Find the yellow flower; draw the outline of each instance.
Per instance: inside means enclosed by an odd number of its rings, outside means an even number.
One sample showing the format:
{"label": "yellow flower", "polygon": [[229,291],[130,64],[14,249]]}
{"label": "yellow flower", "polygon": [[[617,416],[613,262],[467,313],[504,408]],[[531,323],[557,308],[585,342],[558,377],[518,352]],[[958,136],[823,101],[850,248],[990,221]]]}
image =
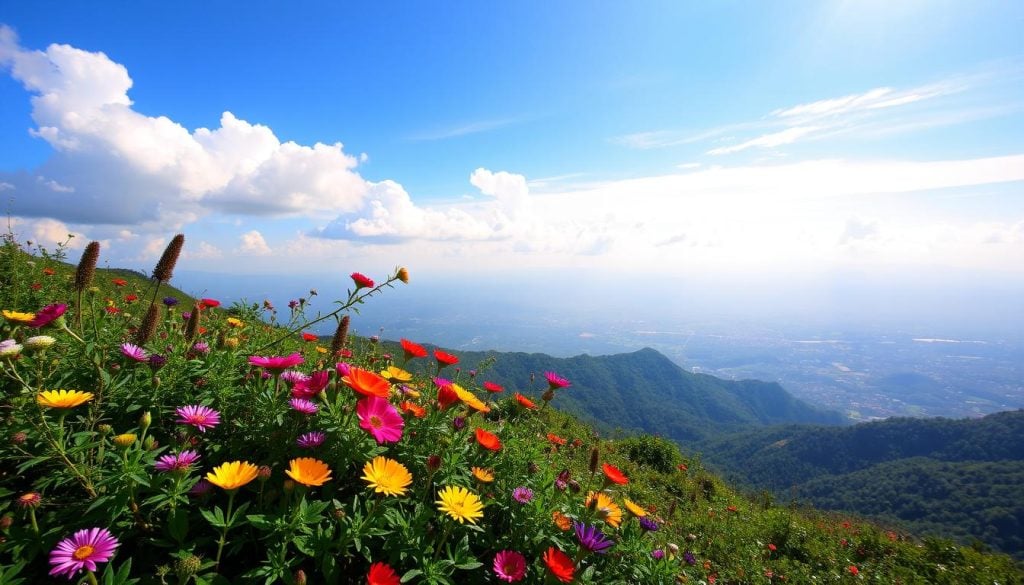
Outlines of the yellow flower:
{"label": "yellow flower", "polygon": [[321,354],[326,354],[330,350],[322,346],[318,345],[315,347],[315,351]]}
{"label": "yellow flower", "polygon": [[451,387],[459,397],[459,399],[470,407],[479,412],[484,413],[490,412],[490,408],[486,406],[483,402],[472,393],[466,390],[457,384],[452,384]]}
{"label": "yellow flower", "polygon": [[234,461],[222,464],[207,474],[206,479],[211,483],[226,490],[232,490],[243,486],[254,480],[258,474],[258,468],[254,465],[250,463],[242,461]]}
{"label": "yellow flower", "polygon": [[623,498],[624,504],[627,510],[634,516],[638,518],[644,517],[648,514],[645,509],[634,502],[627,498]]}
{"label": "yellow flower", "polygon": [[26,323],[33,320],[35,318],[35,314],[8,310],[2,310],[2,316],[9,321],[20,323]]}
{"label": "yellow flower", "polygon": [[245,326],[245,323],[239,319],[234,317],[230,317],[226,319],[226,323],[231,327],[236,328],[241,328]]}
{"label": "yellow flower", "polygon": [[94,396],[92,393],[75,390],[51,390],[40,392],[37,396],[37,401],[40,406],[60,409],[73,408],[91,400]]}
{"label": "yellow flower", "polygon": [[405,284],[408,284],[409,280],[409,270],[405,267],[400,267],[397,272],[396,276],[399,280]]}
{"label": "yellow flower", "polygon": [[399,367],[391,366],[380,372],[381,376],[389,380],[390,382],[395,384],[408,382],[412,380],[412,374]]}
{"label": "yellow flower", "polygon": [[324,463],[316,458],[297,458],[290,461],[290,469],[285,471],[287,475],[297,482],[307,486],[317,487],[322,485],[326,482],[331,479],[331,469]]}
{"label": "yellow flower", "polygon": [[587,497],[584,505],[589,508],[592,506],[599,518],[612,527],[617,528],[620,526],[622,519],[622,510],[608,495],[602,492],[590,492]]}
{"label": "yellow flower", "polygon": [[471,468],[473,476],[479,481],[483,483],[490,483],[494,481],[494,475],[492,471],[475,466]]}
{"label": "yellow flower", "polygon": [[224,340],[224,346],[231,349],[236,349],[239,345],[239,339],[236,337],[229,337]]}
{"label": "yellow flower", "polygon": [[475,524],[477,519],[483,517],[483,505],[479,497],[463,487],[455,486],[447,486],[438,493],[440,499],[436,502],[440,511],[446,513],[461,524],[465,521]]}
{"label": "yellow flower", "polygon": [[112,441],[118,446],[126,448],[132,445],[137,439],[137,435],[132,433],[126,433],[115,436]]}
{"label": "yellow flower", "polygon": [[412,481],[412,476],[406,467],[394,460],[379,455],[364,465],[363,470],[364,474],[361,478],[368,482],[369,486],[376,492],[391,496],[401,496],[405,494],[408,486]]}

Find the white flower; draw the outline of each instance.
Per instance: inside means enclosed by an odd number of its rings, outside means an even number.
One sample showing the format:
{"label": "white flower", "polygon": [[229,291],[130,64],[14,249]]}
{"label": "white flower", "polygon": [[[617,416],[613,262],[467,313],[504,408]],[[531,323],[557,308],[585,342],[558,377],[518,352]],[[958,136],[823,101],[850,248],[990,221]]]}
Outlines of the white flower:
{"label": "white flower", "polygon": [[42,350],[47,348],[54,344],[56,340],[53,337],[45,335],[40,335],[31,337],[25,340],[24,345],[26,349],[33,350]]}

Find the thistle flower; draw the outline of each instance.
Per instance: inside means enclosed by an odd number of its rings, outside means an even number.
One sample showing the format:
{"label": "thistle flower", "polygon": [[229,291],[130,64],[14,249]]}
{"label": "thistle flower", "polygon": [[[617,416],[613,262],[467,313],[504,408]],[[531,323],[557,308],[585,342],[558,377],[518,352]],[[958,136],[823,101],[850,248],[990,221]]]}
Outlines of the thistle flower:
{"label": "thistle flower", "polygon": [[169,296],[162,299],[163,304],[169,308],[174,306],[178,304],[179,300],[175,297]]}
{"label": "thistle flower", "polygon": [[208,343],[201,341],[196,342],[191,346],[190,351],[197,354],[205,355],[210,352],[210,348]]}
{"label": "thistle flower", "polygon": [[91,241],[85,248],[76,269],[75,278],[73,288],[76,292],[81,292],[90,287],[94,277],[100,251],[100,243],[96,241]]}
{"label": "thistle flower", "polygon": [[205,432],[206,428],[212,428],[220,423],[220,415],[216,410],[202,405],[190,405],[179,407],[175,410],[179,417],[176,422],[180,424],[187,424],[192,426],[201,432]]}
{"label": "thistle flower", "polygon": [[523,486],[519,486],[514,489],[512,495],[513,499],[521,504],[525,504],[529,503],[532,499],[534,494],[532,490],[528,488]]}
{"label": "thistle flower", "polygon": [[659,530],[658,524],[654,520],[647,516],[639,517],[639,524],[642,529],[646,532],[654,532]]}
{"label": "thistle flower", "polygon": [[339,321],[339,322],[332,340],[330,351],[332,356],[337,355],[344,347],[346,343],[350,321],[351,320],[349,315],[344,315]]}
{"label": "thistle flower", "polygon": [[177,234],[172,239],[167,246],[153,271],[152,277],[160,282],[165,282],[170,280],[175,266],[183,246],[185,238],[183,234]]}
{"label": "thistle flower", "polygon": [[96,571],[98,563],[107,562],[112,557],[120,543],[107,529],[97,528],[79,530],[72,537],[63,539],[50,553],[49,562],[53,566],[48,575],[55,576],[64,574],[70,579],[83,569],[92,572]]}
{"label": "thistle flower", "polygon": [[544,376],[548,383],[550,390],[556,390],[570,386],[571,384],[568,380],[554,372],[549,371],[544,373]]}

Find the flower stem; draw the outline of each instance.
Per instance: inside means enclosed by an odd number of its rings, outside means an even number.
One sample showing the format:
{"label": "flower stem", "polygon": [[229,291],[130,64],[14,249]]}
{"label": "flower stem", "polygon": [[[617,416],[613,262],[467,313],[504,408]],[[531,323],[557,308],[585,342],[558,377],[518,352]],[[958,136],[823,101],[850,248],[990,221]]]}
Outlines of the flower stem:
{"label": "flower stem", "polygon": [[229,498],[226,515],[225,516],[225,525],[222,531],[221,536],[218,542],[218,547],[215,562],[215,571],[219,571],[219,564],[221,559],[223,548],[226,542],[226,536],[231,524],[231,518],[234,498],[237,490],[229,490]]}

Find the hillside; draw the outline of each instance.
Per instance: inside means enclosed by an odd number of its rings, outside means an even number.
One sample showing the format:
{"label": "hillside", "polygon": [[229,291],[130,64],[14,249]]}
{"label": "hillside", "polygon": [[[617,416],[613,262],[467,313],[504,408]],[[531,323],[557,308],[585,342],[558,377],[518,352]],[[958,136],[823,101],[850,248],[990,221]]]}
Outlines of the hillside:
{"label": "hillside", "polygon": [[[490,363],[482,374],[484,378],[533,395],[539,394],[545,371],[556,371],[572,381],[572,388],[560,395],[561,408],[601,427],[639,430],[659,434],[684,444],[744,428],[789,423],[842,424],[845,420],[837,413],[818,410],[792,396],[777,384],[753,380],[729,381],[707,375],[689,373],[655,350],[647,348],[631,353],[602,356],[581,355],[569,358],[556,358],[543,354],[465,352],[461,354],[464,369],[474,369]],[[532,379],[534,383],[524,390],[522,381]]]}
{"label": "hillside", "polygon": [[793,426],[761,429],[707,440],[692,446],[709,465],[748,487],[773,490],[781,496],[805,499],[819,508],[845,510],[894,521],[923,532],[953,535],[966,542],[974,538],[1024,558],[1024,541],[1019,537],[1024,523],[1024,491],[1021,473],[1024,469],[1024,411],[1010,411],[975,419],[922,419],[900,418],[839,428]]}

